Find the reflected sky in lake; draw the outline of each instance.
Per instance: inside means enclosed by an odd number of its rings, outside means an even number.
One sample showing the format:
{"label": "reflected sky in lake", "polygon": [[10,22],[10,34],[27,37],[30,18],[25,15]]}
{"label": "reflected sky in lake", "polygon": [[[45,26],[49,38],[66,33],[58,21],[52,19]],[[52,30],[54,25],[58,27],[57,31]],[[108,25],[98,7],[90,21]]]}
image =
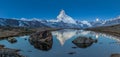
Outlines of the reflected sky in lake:
{"label": "reflected sky in lake", "polygon": [[[100,33],[91,32],[91,31],[76,30],[68,29],[64,29],[66,30],[53,31],[52,33],[53,37],[53,41],[52,48],[48,51],[44,51],[37,49],[32,45],[30,43],[28,40],[29,38],[29,36],[25,36],[15,37],[11,39],[17,40],[17,41],[13,43],[11,43],[10,39],[8,42],[8,39],[6,39],[0,40],[0,44],[2,44],[6,46],[4,47],[10,48],[21,49],[21,52],[20,53],[26,56],[31,57],[110,57],[110,55],[116,53],[120,53],[120,38],[104,34]],[[78,37],[80,36],[91,37],[92,39],[96,39],[97,41],[97,43],[91,43],[93,44],[88,47],[83,49],[84,48],[80,48],[76,46],[76,45],[71,42]],[[75,47],[77,48],[72,48]]]}

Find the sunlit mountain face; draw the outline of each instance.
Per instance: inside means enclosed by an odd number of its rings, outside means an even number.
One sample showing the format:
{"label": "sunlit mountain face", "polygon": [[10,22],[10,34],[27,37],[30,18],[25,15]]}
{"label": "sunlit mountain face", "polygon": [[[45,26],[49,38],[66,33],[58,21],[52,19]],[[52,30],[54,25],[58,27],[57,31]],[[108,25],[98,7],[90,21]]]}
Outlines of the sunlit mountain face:
{"label": "sunlit mountain face", "polygon": [[61,10],[60,14],[57,16],[57,20],[65,23],[77,24],[75,20],[71,17],[66,14],[64,10]]}

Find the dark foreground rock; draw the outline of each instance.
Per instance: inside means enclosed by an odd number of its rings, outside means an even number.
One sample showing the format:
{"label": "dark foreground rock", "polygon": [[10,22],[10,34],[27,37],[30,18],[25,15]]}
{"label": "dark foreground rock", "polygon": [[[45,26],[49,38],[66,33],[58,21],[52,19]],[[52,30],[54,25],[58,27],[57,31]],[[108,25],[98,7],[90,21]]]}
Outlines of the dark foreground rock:
{"label": "dark foreground rock", "polygon": [[97,42],[97,40],[93,39],[90,37],[89,38],[85,37],[79,37],[75,39],[71,42],[74,43],[77,47],[82,48],[86,48],[92,45],[92,44]]}
{"label": "dark foreground rock", "polygon": [[53,40],[52,35],[50,31],[41,31],[43,32],[38,32],[31,35],[29,39],[29,41],[31,44],[32,45],[36,48],[41,50],[46,51],[50,50],[52,48]]}
{"label": "dark foreground rock", "polygon": [[120,54],[112,54],[111,57],[120,57]]}
{"label": "dark foreground rock", "polygon": [[25,57],[21,55],[19,53],[20,50],[7,48],[4,48],[4,45],[0,45],[0,57]]}

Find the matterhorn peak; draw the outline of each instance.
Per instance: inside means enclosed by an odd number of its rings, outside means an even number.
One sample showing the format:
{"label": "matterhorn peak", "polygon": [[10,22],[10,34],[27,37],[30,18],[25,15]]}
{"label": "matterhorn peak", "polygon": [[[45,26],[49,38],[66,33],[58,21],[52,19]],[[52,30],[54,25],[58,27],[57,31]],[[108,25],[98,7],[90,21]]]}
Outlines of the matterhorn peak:
{"label": "matterhorn peak", "polygon": [[59,15],[62,16],[62,15],[66,15],[65,11],[63,10],[61,10]]}
{"label": "matterhorn peak", "polygon": [[57,16],[57,20],[61,21],[65,23],[69,23],[76,24],[76,21],[71,17],[66,14],[64,10],[61,10],[59,15]]}

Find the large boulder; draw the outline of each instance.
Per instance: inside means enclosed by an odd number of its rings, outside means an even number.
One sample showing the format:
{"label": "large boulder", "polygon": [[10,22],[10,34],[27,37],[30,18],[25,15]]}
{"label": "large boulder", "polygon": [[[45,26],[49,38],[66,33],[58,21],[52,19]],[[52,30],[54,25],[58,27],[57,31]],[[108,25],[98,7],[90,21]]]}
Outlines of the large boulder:
{"label": "large boulder", "polygon": [[32,45],[36,48],[41,50],[46,51],[50,50],[52,48],[53,40],[52,35],[50,31],[43,31],[41,32],[37,32],[31,35],[29,39],[29,41],[31,44]]}
{"label": "large boulder", "polygon": [[82,48],[86,48],[92,45],[92,44],[97,42],[97,40],[95,39],[90,38],[92,37],[86,38],[88,37],[79,37],[75,39],[71,42],[74,43],[77,47]]}

